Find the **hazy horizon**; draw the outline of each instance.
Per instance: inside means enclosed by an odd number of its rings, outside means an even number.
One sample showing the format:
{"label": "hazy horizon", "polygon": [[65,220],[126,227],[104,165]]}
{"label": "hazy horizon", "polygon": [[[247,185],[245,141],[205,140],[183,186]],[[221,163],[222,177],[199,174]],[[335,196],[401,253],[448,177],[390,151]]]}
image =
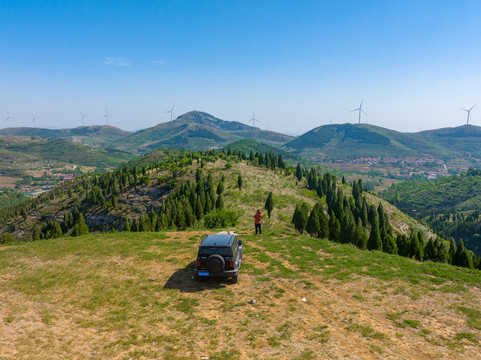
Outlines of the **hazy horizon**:
{"label": "hazy horizon", "polygon": [[0,4],[0,128],[8,127],[7,112],[13,127],[32,126],[32,114],[38,117],[36,127],[74,128],[81,125],[81,112],[87,115],[84,125],[105,125],[105,108],[112,115],[108,124],[130,131],[169,121],[172,104],[176,116],[197,109],[224,120],[246,123],[255,111],[258,128],[299,135],[321,125],[358,122],[356,110],[364,97],[363,109],[369,114],[362,122],[404,132],[414,132],[466,124],[466,112],[459,110],[480,103],[472,112],[472,124],[481,123],[481,65],[478,60],[481,51],[475,45],[480,37],[479,17],[481,6],[480,2],[416,1],[367,3],[363,1],[292,2],[288,1],[149,1],[140,3],[131,1],[64,4],[20,1]]}

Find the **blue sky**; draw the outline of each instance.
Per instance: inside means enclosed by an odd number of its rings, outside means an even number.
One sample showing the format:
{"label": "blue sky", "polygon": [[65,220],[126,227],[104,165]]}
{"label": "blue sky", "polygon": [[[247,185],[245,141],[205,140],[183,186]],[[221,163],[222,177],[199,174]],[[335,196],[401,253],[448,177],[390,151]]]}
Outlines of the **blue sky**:
{"label": "blue sky", "polygon": [[108,108],[112,125],[129,130],[149,127],[171,119],[167,111],[175,103],[174,114],[179,115],[191,110],[201,110],[223,119],[247,122],[255,109],[259,127],[286,133],[300,134],[322,124],[356,122],[357,114],[349,111],[358,107],[362,97],[367,115],[363,120],[375,125],[408,132],[465,124],[467,115],[458,108],[469,108],[479,102],[472,112],[473,123],[481,125],[481,4],[477,1],[239,1],[40,1],[4,0],[0,5],[0,127],[7,127],[6,112],[10,113],[12,126],[32,126],[32,113],[38,116],[37,127],[75,127],[81,124],[80,111],[89,115],[85,119],[86,125],[106,123],[102,118]]}

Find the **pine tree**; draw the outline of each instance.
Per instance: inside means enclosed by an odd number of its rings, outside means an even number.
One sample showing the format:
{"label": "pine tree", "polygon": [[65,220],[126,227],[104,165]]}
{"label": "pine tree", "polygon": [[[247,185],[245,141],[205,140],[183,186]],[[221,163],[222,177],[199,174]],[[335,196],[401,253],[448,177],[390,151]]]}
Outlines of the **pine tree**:
{"label": "pine tree", "polygon": [[306,203],[302,203],[301,206],[297,205],[295,210],[294,213],[292,221],[297,231],[302,234],[307,224],[309,209],[308,205]]}
{"label": "pine tree", "polygon": [[72,233],[72,236],[79,236],[84,235],[89,233],[89,229],[87,225],[86,224],[83,214],[81,213],[79,218],[77,222],[74,227],[74,229]]}
{"label": "pine tree", "polygon": [[222,194],[224,191],[224,184],[221,180],[218,184],[216,192],[218,195]]}
{"label": "pine tree", "polygon": [[368,239],[367,248],[369,250],[382,250],[382,241],[380,235],[378,219],[377,218],[377,213],[371,225],[371,231]]}
{"label": "pine tree", "polygon": [[239,190],[243,189],[242,188],[243,182],[242,176],[240,173],[237,180],[237,185]]}
{"label": "pine tree", "polygon": [[338,242],[340,241],[340,236],[341,228],[339,220],[336,217],[333,212],[330,212],[329,223],[329,239],[333,241]]}
{"label": "pine tree", "polygon": [[269,219],[274,206],[273,195],[273,194],[274,193],[270,192],[266,200],[265,207],[268,213],[268,214]]}
{"label": "pine tree", "polygon": [[419,261],[423,261],[424,255],[424,248],[422,240],[422,234],[418,232],[416,232],[412,234],[411,239],[411,245],[410,243],[411,248],[410,252],[410,256],[412,256]]}
{"label": "pine tree", "polygon": [[295,175],[298,180],[300,181],[302,178],[302,170],[300,164],[301,163],[298,163],[296,169]]}
{"label": "pine tree", "polygon": [[316,207],[314,207],[311,212],[308,219],[305,230],[313,237],[320,237],[321,228],[320,227],[319,212],[318,212]]}
{"label": "pine tree", "polygon": [[216,209],[220,210],[224,208],[224,203],[222,194],[219,194],[216,201],[215,205]]}
{"label": "pine tree", "polygon": [[356,226],[355,237],[355,241],[356,241],[355,245],[360,249],[362,250],[366,250],[367,249],[367,245],[368,239],[366,232],[362,224],[362,223],[361,219],[358,219]]}
{"label": "pine tree", "polygon": [[398,253],[398,248],[396,242],[391,234],[386,234],[383,240],[382,250],[387,253],[397,255]]}
{"label": "pine tree", "polygon": [[41,236],[41,229],[39,225],[35,225],[34,230],[33,228],[32,239],[33,241],[40,240]]}

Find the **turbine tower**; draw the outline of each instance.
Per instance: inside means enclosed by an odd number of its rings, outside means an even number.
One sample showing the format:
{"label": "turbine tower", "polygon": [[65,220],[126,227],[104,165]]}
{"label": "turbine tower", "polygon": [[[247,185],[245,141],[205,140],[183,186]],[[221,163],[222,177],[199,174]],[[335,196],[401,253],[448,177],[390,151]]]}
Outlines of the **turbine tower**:
{"label": "turbine tower", "polygon": [[351,112],[358,111],[359,113],[359,125],[361,122],[361,113],[364,113],[367,117],[367,113],[362,109],[363,102],[363,98],[362,100],[359,107],[351,111]]}
{"label": "turbine tower", "polygon": [[165,111],[165,113],[170,113],[170,118],[171,118],[170,120],[172,123],[173,119],[173,111],[175,104],[174,104],[171,109],[172,110]]}
{"label": "turbine tower", "polygon": [[107,126],[109,125],[109,117],[111,117],[111,116],[108,112],[106,107],[106,111],[105,114],[102,118],[102,119],[106,118]]}
{"label": "turbine tower", "polygon": [[247,122],[247,123],[252,122],[252,124],[253,130],[255,127],[255,123],[256,121],[259,122],[261,121],[255,118],[255,113],[253,110],[253,115],[251,119],[248,121]]}
{"label": "turbine tower", "polygon": [[459,109],[463,110],[467,112],[467,125],[469,125],[469,121],[471,116],[471,111],[476,105],[476,104],[473,106],[468,110],[468,109],[461,108]]}
{"label": "turbine tower", "polygon": [[84,120],[84,118],[88,116],[88,114],[83,114],[83,113],[79,111],[79,112],[81,116],[81,122],[83,127],[85,125]]}
{"label": "turbine tower", "polygon": [[13,119],[15,118],[10,116],[8,111],[7,110],[6,115],[5,121],[8,122],[9,127],[11,127],[11,120],[9,119]]}
{"label": "turbine tower", "polygon": [[36,128],[36,120],[40,118],[41,117],[36,116],[32,113],[31,112],[32,118],[32,122],[33,128]]}

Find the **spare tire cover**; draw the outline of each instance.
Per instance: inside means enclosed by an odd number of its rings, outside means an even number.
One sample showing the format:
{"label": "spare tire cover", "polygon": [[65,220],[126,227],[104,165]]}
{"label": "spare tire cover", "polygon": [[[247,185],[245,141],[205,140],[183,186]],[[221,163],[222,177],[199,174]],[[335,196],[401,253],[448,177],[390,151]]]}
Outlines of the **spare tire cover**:
{"label": "spare tire cover", "polygon": [[210,255],[207,261],[207,267],[209,271],[215,273],[215,272],[219,272],[224,270],[225,262],[224,258],[221,255],[217,254],[213,254],[211,255]]}

